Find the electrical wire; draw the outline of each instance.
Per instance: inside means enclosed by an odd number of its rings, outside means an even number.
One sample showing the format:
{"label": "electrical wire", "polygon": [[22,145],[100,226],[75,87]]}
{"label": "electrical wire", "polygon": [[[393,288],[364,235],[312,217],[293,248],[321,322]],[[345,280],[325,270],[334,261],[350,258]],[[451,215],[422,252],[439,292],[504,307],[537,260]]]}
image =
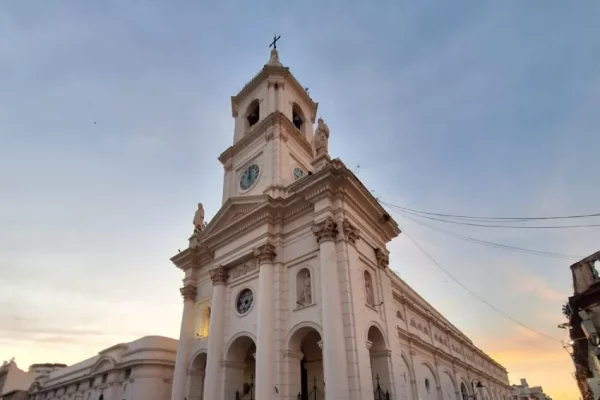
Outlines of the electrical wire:
{"label": "electrical wire", "polygon": [[530,331],[548,339],[557,342],[562,343],[562,341],[533,328],[532,328],[507,314],[490,303],[478,295],[456,278],[430,255],[424,248],[420,246],[412,236],[408,234],[408,232],[400,227],[404,235],[431,261],[450,278],[474,297],[492,309],[506,318]]}
{"label": "electrical wire", "polygon": [[529,249],[492,242],[487,241],[459,234],[436,227],[428,224],[410,216],[400,211],[396,210],[394,211],[403,217],[412,220],[412,221],[435,231],[451,236],[455,237],[468,242],[479,244],[490,247],[500,249],[533,255],[535,255],[552,258],[571,260],[579,260],[583,258],[582,256],[578,256],[559,253],[556,253]]}
{"label": "electrical wire", "polygon": [[[474,223],[461,221],[455,221],[447,219],[439,218],[423,215],[410,211],[403,210],[404,212],[418,217],[441,222],[455,224],[460,225],[481,227],[494,228],[526,229],[556,229],[573,228],[577,228],[600,227],[600,224],[573,225],[551,226],[529,226],[507,225],[481,224]],[[402,208],[389,203],[384,202],[380,200],[380,203],[389,207],[398,209],[402,209]],[[515,221],[509,221],[512,222],[517,222]]]}
{"label": "electrical wire", "polygon": [[383,204],[408,211],[417,213],[442,217],[461,219],[491,221],[500,221],[504,220],[510,222],[540,220],[569,219],[582,218],[595,217],[599,217],[600,213],[563,216],[526,217],[495,217],[473,216],[460,215],[439,213],[427,212],[391,204],[380,201]]}

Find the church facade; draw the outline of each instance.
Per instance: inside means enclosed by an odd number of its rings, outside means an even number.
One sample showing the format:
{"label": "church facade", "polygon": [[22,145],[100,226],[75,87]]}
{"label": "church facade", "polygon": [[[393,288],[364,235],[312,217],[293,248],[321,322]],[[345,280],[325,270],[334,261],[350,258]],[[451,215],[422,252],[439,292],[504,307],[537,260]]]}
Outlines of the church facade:
{"label": "church facade", "polygon": [[171,259],[185,274],[181,291],[184,303],[171,400],[298,399],[366,400],[371,399],[439,400],[452,399],[503,400],[511,398],[506,369],[485,354],[390,269],[386,244],[401,233],[396,223],[340,159],[331,159],[328,148],[329,128],[322,119],[316,120],[318,106],[285,66],[280,63],[277,50],[272,49],[270,60],[230,103],[235,124],[233,144],[218,157],[224,168],[222,208],[207,225],[204,221],[204,209],[199,205],[189,246]]}

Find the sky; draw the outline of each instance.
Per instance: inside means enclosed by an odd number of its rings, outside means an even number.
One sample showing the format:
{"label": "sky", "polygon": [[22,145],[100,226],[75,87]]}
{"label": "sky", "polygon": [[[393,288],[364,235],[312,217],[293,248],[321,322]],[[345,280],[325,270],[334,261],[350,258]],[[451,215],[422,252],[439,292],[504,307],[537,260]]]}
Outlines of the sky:
{"label": "sky", "polygon": [[[14,357],[22,368],[37,362],[76,363],[116,343],[151,334],[178,337],[182,306],[180,290],[182,275],[168,259],[186,246],[197,202],[203,202],[209,220],[219,210],[223,169],[216,157],[232,143],[233,129],[229,99],[267,62],[273,33],[283,36],[278,44],[281,61],[310,92],[331,131],[330,153],[342,159],[383,202],[421,210],[468,215],[511,216],[567,215],[599,212],[600,80],[600,6],[598,2],[528,1],[477,2],[345,1],[272,2],[157,0],[54,1],[2,0],[0,4],[0,355],[0,360]],[[468,293],[428,259],[411,238],[466,287],[502,312],[551,337],[563,339],[561,306],[572,292],[570,259],[546,258],[479,246],[432,230],[389,209],[405,232],[389,244],[392,268],[479,346],[507,368],[512,384],[524,377],[558,400],[578,398],[569,357],[559,343],[518,325]],[[496,229],[425,222],[448,231],[504,244],[583,257],[598,250],[599,228],[559,229]]]}

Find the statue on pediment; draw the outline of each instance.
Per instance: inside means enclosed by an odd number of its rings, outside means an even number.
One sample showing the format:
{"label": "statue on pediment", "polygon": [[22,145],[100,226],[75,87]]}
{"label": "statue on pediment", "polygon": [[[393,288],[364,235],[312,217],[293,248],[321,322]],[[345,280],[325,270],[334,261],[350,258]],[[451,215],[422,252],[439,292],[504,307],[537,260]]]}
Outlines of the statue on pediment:
{"label": "statue on pediment", "polygon": [[323,155],[328,155],[328,142],[330,133],[329,129],[327,125],[322,118],[318,118],[318,123],[313,140],[313,145],[316,157]]}
{"label": "statue on pediment", "polygon": [[205,227],[206,226],[204,220],[205,214],[202,203],[198,203],[198,208],[196,212],[195,213],[193,221],[194,229],[194,233],[196,234],[202,231]]}

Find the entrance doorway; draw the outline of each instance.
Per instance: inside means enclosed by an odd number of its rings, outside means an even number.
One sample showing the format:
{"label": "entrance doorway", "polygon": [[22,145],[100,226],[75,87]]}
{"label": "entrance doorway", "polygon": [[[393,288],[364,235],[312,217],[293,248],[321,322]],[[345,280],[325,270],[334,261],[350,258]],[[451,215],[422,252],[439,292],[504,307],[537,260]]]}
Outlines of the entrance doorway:
{"label": "entrance doorway", "polygon": [[301,361],[300,360],[301,384],[301,400],[307,400],[308,388],[308,376],[306,364],[306,357],[303,357]]}
{"label": "entrance doorway", "polygon": [[323,359],[321,347],[321,338],[317,330],[312,327],[302,327],[292,334],[290,338],[289,349],[292,354],[296,354],[299,358],[290,359],[289,368],[289,390],[288,395],[290,399],[309,400],[320,400],[324,399],[324,392]]}
{"label": "entrance doorway", "polygon": [[256,346],[253,340],[247,336],[240,336],[234,340],[227,352],[227,359],[225,365],[225,385],[226,399],[255,400],[254,394],[255,390],[254,384],[255,378],[255,360]]}

